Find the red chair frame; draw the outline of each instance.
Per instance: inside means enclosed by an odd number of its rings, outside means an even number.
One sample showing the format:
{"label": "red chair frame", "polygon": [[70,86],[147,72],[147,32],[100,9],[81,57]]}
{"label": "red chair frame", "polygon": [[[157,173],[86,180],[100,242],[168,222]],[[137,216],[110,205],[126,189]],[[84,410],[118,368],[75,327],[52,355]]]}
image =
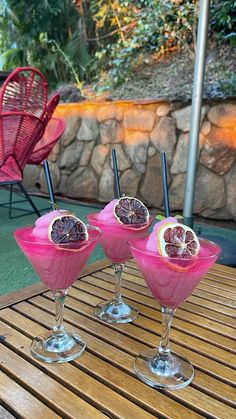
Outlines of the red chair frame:
{"label": "red chair frame", "polygon": [[59,139],[63,133],[66,125],[63,119],[54,117],[52,117],[49,121],[46,127],[43,135],[41,139],[37,143],[27,162],[29,164],[42,164],[44,160],[48,157],[54,146]]}
{"label": "red chair frame", "polygon": [[[28,200],[31,205],[34,212],[40,217],[40,213],[25,189],[22,184],[24,168],[28,161],[36,145],[42,137],[45,129],[59,100],[59,95],[55,94],[47,103],[47,82],[43,75],[36,69],[32,67],[19,67],[12,72],[3,83],[0,92],[0,185],[10,185],[10,201],[0,205],[9,207],[9,217],[14,218],[11,212],[13,208],[12,193],[14,185],[18,184],[26,199],[14,202],[21,202]],[[32,212],[25,209],[13,207],[27,213]]]}

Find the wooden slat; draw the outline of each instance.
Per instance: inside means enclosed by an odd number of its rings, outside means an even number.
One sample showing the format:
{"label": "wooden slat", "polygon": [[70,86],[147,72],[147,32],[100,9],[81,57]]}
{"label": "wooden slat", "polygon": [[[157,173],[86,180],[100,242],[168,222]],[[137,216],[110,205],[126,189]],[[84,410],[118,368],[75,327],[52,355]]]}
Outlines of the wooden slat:
{"label": "wooden slat", "polygon": [[[89,333],[92,333],[108,342],[112,341],[114,345],[122,349],[124,344],[128,353],[136,354],[142,351],[144,348],[140,341],[135,341],[126,330],[127,329],[121,330],[121,326],[119,326],[119,331],[111,330],[113,326],[108,326],[102,323],[98,324],[93,318],[92,311],[91,314],[91,318],[84,317],[77,313],[69,312],[68,315],[66,311],[66,319],[72,324],[80,324],[81,329],[85,330]],[[236,378],[234,371],[210,359],[207,360],[207,365],[205,357],[195,353],[191,350],[186,349],[175,344],[172,344],[172,349],[176,352],[180,353],[187,358],[190,359],[193,364],[199,367],[207,372],[210,365],[212,373],[221,378],[228,381],[233,384]],[[35,303],[39,302],[39,306],[47,309],[53,311],[54,306],[52,302],[51,303],[44,300],[40,297],[35,297],[34,300]],[[146,333],[145,337],[145,343],[153,347],[155,347],[158,342],[158,337]],[[23,307],[23,312],[27,312],[28,308],[22,303],[16,307],[20,311]],[[75,310],[79,308],[80,305],[70,302],[70,306]],[[139,340],[143,341],[142,337],[142,333],[140,333],[141,339]],[[83,305],[83,311],[85,310]]]}
{"label": "wooden slat", "polygon": [[[186,403],[192,403],[192,407],[199,409],[201,406],[202,410],[206,402],[208,406],[209,412],[213,409],[213,406],[216,406],[216,402],[211,400],[208,396],[201,394],[201,397],[197,390],[193,389],[191,392],[189,386],[187,391],[185,392],[184,396]],[[99,374],[103,374],[102,377],[104,381],[105,379],[104,371],[108,372],[107,373],[109,378],[108,382],[111,382],[112,377],[116,383],[117,377],[117,373],[115,373],[114,378],[111,374],[111,370],[105,365],[99,370]],[[122,380],[122,387],[118,391],[124,391],[123,383],[124,381],[130,385],[130,381],[126,379]],[[98,374],[97,369],[99,366],[96,362],[96,364],[93,363],[94,368],[93,372]],[[78,362],[82,363],[84,367],[85,358],[83,355]],[[42,313],[38,313],[38,320],[42,322],[43,315]],[[221,385],[219,381],[217,387],[220,389],[219,395],[222,391]],[[89,371],[89,365],[91,365],[91,360],[86,364]],[[209,381],[209,377],[205,378],[205,385]],[[221,410],[223,407],[220,403],[218,407]],[[35,318],[36,314],[32,312],[32,317]],[[25,313],[29,313],[29,309],[26,308]],[[227,414],[232,413],[231,408],[227,413]],[[53,311],[53,304],[51,304],[52,313]],[[229,391],[231,390],[229,386],[226,387]],[[197,404],[197,400],[201,400],[199,407],[199,401]],[[181,393],[181,398],[183,402],[183,396]],[[38,301],[40,297],[35,297]],[[212,387],[213,392],[213,385],[206,388]],[[22,307],[23,302],[19,305]],[[125,387],[126,391],[129,390],[127,388]],[[124,339],[122,343],[124,346]],[[118,374],[122,377],[121,373]],[[143,395],[143,401],[145,398]],[[202,383],[204,380],[201,379]],[[114,382],[112,380],[113,384],[114,386]],[[225,385],[223,383],[223,388]],[[230,394],[233,395],[233,392]],[[216,410],[213,411],[216,413]],[[77,318],[75,315],[75,319]],[[78,323],[78,318],[77,321]],[[113,334],[114,336],[114,331]],[[211,383],[211,378],[210,381]],[[225,413],[226,414],[226,410]]]}
{"label": "wooden slat", "polygon": [[[136,331],[135,335],[129,332],[131,328],[133,332],[137,329],[132,325],[119,325],[119,333],[116,326],[107,325],[102,322],[98,322],[94,319],[93,308],[83,304],[79,301],[73,300],[68,297],[67,302],[70,308],[77,312],[77,314],[66,311],[66,319],[70,321],[73,324],[80,323],[80,327],[84,330],[89,331],[89,333],[94,333],[101,338],[102,337],[107,341],[111,340],[116,345],[120,348],[120,344],[125,342],[129,352],[134,346],[137,347],[137,342],[134,344],[132,337],[142,342],[145,338],[145,342],[150,344],[150,346],[155,346],[158,342],[159,337],[155,335],[152,338],[150,333],[146,332],[146,334],[142,331]],[[191,357],[191,361],[202,369],[208,370],[208,366],[211,365],[212,372],[226,380],[229,379],[230,383],[235,383],[236,378],[234,372],[230,369],[224,366],[221,367],[219,363],[208,358],[206,363],[205,357],[194,353],[191,347],[188,350],[181,346],[172,343],[172,347],[174,351],[180,353],[187,358]],[[36,297],[31,301],[36,305],[52,312],[53,312],[54,306],[52,302],[47,301],[41,297]],[[18,311],[23,305],[23,303],[16,307]],[[142,346],[136,350],[141,352]],[[81,316],[79,313],[83,313],[86,317]],[[158,332],[159,327],[157,325],[156,329]],[[131,340],[127,338],[131,335]],[[23,309],[27,311],[27,307]],[[126,336],[121,336],[121,333]]]}
{"label": "wooden slat", "polygon": [[[40,282],[29,286],[19,290],[6,295],[0,296],[0,309],[8,306],[23,300],[39,294],[47,290],[48,289],[45,285]],[[91,273],[91,272],[95,272],[106,267],[110,265],[112,263],[107,259],[103,259],[86,266],[85,267],[80,273],[78,277],[82,277]]]}
{"label": "wooden slat", "polygon": [[[212,301],[212,303],[204,298],[203,299],[196,297],[193,295],[188,298],[187,302],[184,302],[178,309],[182,310],[189,306],[189,303],[193,302],[194,306],[193,311],[200,311],[202,316],[205,312],[210,314],[209,318],[213,318],[214,320],[218,320],[224,324],[228,324],[236,327],[235,309],[230,308],[226,307]],[[123,279],[122,283],[123,289],[132,290],[131,292],[125,292],[132,300],[133,290],[137,291],[141,294],[145,296],[151,297],[150,292],[146,288],[146,287],[138,282],[134,284],[129,280]],[[102,271],[91,275],[93,277],[103,279],[108,282],[114,285],[114,279],[112,274],[108,274],[106,269]],[[158,304],[152,298],[148,299],[142,296],[142,304],[152,306]],[[108,285],[102,286],[102,282],[97,282],[97,286],[101,287],[106,289]],[[77,286],[77,283],[74,284]]]}
{"label": "wooden slat", "polygon": [[232,295],[236,295],[236,287],[232,285],[224,284],[223,283],[219,281],[215,281],[213,277],[210,275],[205,275],[204,280],[200,284],[204,286],[204,284],[209,285],[211,288],[211,292],[220,293],[222,290],[223,292],[226,291],[232,293],[234,294]]}
{"label": "wooden slat", "polygon": [[2,406],[1,405],[0,403],[0,418],[3,419],[12,419],[16,416],[14,416]]}
{"label": "wooden slat", "polygon": [[[150,292],[147,288],[143,279],[143,278],[136,277],[125,272],[123,278],[122,282],[122,286],[125,288],[134,290],[144,295],[151,296]],[[101,279],[110,283],[114,284],[114,276],[112,270],[109,268],[98,272],[90,275],[90,276]],[[215,301],[219,302],[218,296],[220,292],[219,290],[211,287],[207,287],[209,292],[204,292],[201,298],[207,299],[207,297],[214,302]],[[235,301],[236,297],[234,299],[234,294],[227,292],[222,291],[224,296],[226,304],[222,303],[222,304],[230,307],[235,305]],[[197,290],[202,290],[201,288],[197,288]]]}
{"label": "wooden slat", "polygon": [[[206,317],[203,317],[204,312],[200,310],[199,315],[195,314],[194,310],[198,311],[198,307],[193,305],[192,313],[186,313],[186,308],[191,307],[191,303],[185,303],[180,306],[176,312],[175,318],[179,318],[184,317],[187,321],[191,323],[198,324],[202,327],[205,327],[211,330],[215,329],[220,333],[225,334],[229,333],[232,337],[233,325],[236,329],[236,319],[233,319],[226,316],[210,312],[209,313],[205,310]],[[106,290],[114,288],[114,281],[112,277],[108,274],[103,271],[100,271],[95,274],[84,277],[83,280],[92,284],[96,283],[97,286]],[[122,283],[123,294],[125,294],[124,289],[130,289],[138,293],[142,296],[143,295],[151,297],[150,293],[146,287],[136,284],[130,283],[130,281],[123,280]],[[151,305],[155,308],[160,305],[152,299],[154,298],[150,298]],[[224,328],[217,322],[223,323],[225,327]],[[229,322],[232,327],[227,327],[227,322]],[[79,286],[79,284],[75,284],[75,287]],[[146,311],[149,309],[145,306]],[[106,285],[108,281],[109,285]],[[214,321],[211,319],[214,318]]]}
{"label": "wooden slat", "polygon": [[[229,277],[231,277],[235,279],[236,275],[235,268],[233,267],[228,266],[215,263],[212,267],[211,266],[210,272],[215,272],[223,276],[225,275]],[[126,262],[126,265],[128,265],[132,266],[137,269],[138,269],[133,257]]]}
{"label": "wooden slat", "polygon": [[[145,285],[145,281],[144,281],[143,277],[139,271],[131,268],[128,266],[129,267],[125,267],[125,272],[124,270],[123,278],[135,283],[143,285]],[[211,293],[215,294],[219,296],[219,290],[217,294],[217,289],[216,289],[210,285],[208,281],[205,285],[204,278],[198,285],[196,289],[194,290],[193,295],[195,294],[196,290],[202,290],[206,291],[206,299],[209,293],[209,297],[215,297],[210,295]],[[227,300],[227,296],[228,297],[230,301],[232,298],[232,294],[231,296],[230,292],[232,288],[235,292],[236,290],[236,282],[234,282],[234,284],[230,289],[229,291],[225,290],[223,290],[223,294],[222,293],[221,291],[220,295],[225,295],[226,299],[226,304],[228,304]],[[105,269],[102,271],[110,274],[113,275],[113,271],[111,267],[109,267]],[[211,275],[206,278],[211,278]],[[221,290],[222,288],[222,282],[221,284]]]}
{"label": "wooden slat", "polygon": [[[236,342],[232,342],[232,340],[218,335],[213,332],[208,331],[199,326],[187,323],[183,315],[183,320],[175,319],[173,326],[173,330],[175,326],[180,330],[184,330],[184,336],[186,332],[197,336],[209,341],[222,347],[226,347],[230,351],[236,352]],[[107,290],[104,296],[104,290],[99,290],[95,285],[91,285],[90,280],[93,284],[96,283],[96,279],[88,277],[86,277],[85,281],[78,281],[78,289],[82,289],[84,291],[88,290],[89,293],[97,296],[101,299],[105,298],[112,298],[112,287],[110,287],[110,294]],[[159,312],[154,311],[149,308],[144,307],[141,302],[144,298],[138,295],[134,301],[134,295],[133,290],[131,294],[132,300],[129,298],[131,293],[124,291],[122,296],[126,297],[127,301],[132,304],[135,301],[136,307],[145,315],[150,318],[154,318],[157,317],[159,321],[161,321],[161,317]],[[71,290],[69,295],[73,295],[73,290]]]}
{"label": "wooden slat", "polygon": [[[231,292],[232,294],[232,291],[235,298],[236,290],[236,282],[234,282],[234,285],[223,284],[222,277],[220,282],[219,280],[218,282],[218,276],[216,281],[213,280],[217,277],[215,277],[212,272],[210,274],[206,274],[202,280],[200,282],[197,288],[203,290],[207,291],[214,294],[219,295],[219,289],[220,291],[220,295],[222,295],[229,298],[229,299],[233,298]],[[143,279],[141,274],[139,270],[132,268],[129,263],[129,265],[125,267],[125,273],[129,274],[128,278],[129,280],[134,282],[134,281],[136,277]],[[113,272],[111,268],[107,268],[102,271],[105,272],[112,274]],[[146,282],[143,280],[142,282],[143,286]],[[140,281],[136,279],[136,282],[138,283],[142,281]]]}
{"label": "wooden slat", "polygon": [[[29,348],[32,337],[41,333],[53,323],[54,309],[51,293],[38,284],[21,292],[0,298],[0,306],[11,306],[0,310],[0,342],[1,346],[0,381],[0,399],[3,413],[19,417],[36,417],[34,411],[40,411],[44,417],[87,418],[91,417],[134,418],[138,417],[182,418],[189,417],[230,418],[235,416],[236,398],[236,339],[235,332],[236,322],[234,311],[236,296],[236,270],[216,264],[204,278],[191,296],[177,311],[173,323],[171,334],[171,346],[173,351],[190,360],[195,367],[195,376],[193,382],[186,388],[181,390],[160,392],[142,383],[136,376],[133,370],[134,357],[147,348],[156,347],[160,338],[161,320],[158,303],[152,298],[137,267],[132,259],[127,262],[123,282],[123,294],[126,300],[141,310],[138,318],[131,324],[115,325],[102,322],[94,317],[94,308],[97,303],[113,296],[114,288],[114,274],[109,261],[102,261],[86,268],[70,290],[66,300],[65,315],[65,326],[78,331],[87,343],[87,349],[81,357],[69,363],[61,364],[45,364],[31,357]],[[26,406],[20,406],[18,394],[26,398]],[[6,376],[9,393],[4,386]]]}
{"label": "wooden slat", "polygon": [[[209,291],[211,293],[218,295],[223,295],[226,297],[228,296],[231,300],[232,296],[235,300],[236,294],[236,281],[231,279],[225,279],[217,275],[214,275],[212,271],[208,272],[200,282],[197,288],[203,290]],[[125,267],[125,273],[129,274],[129,277],[125,277],[133,283],[145,285],[145,282],[142,275],[133,262],[129,262]],[[103,272],[107,272],[113,275],[113,270],[109,267],[108,269],[104,269]]]}
{"label": "wooden slat", "polygon": [[[24,418],[37,417],[45,417],[49,419],[55,419],[60,417],[43,403],[26,390],[19,384],[12,379],[6,374],[0,370],[0,399],[17,415]],[[0,409],[0,415],[1,419],[5,418],[8,419],[8,417],[5,410],[5,416],[2,416],[2,413]],[[9,413],[9,419],[12,417]]]}
{"label": "wooden slat", "polygon": [[[87,343],[88,348],[92,353],[96,352],[99,357],[104,359],[119,367],[123,366],[123,370],[128,372],[133,373],[132,367],[133,357],[126,352],[123,352],[126,348],[125,344],[122,351],[108,343],[96,338],[83,330],[82,333],[83,337]],[[198,370],[195,375],[194,384],[199,388],[209,389],[209,393],[218,394],[218,398],[228,403],[234,403],[236,395],[234,389],[230,386],[218,381],[212,377],[207,376]],[[11,322],[20,329],[29,331],[32,333],[42,333],[43,329],[37,325],[35,330],[35,323],[19,314],[18,312],[5,310],[7,311],[1,312],[4,314],[3,319],[11,319]],[[51,317],[48,316],[36,309],[36,313],[32,313],[37,320],[37,311],[38,313],[38,318],[49,325]],[[13,332],[9,333],[7,329],[4,329],[5,333],[9,335],[8,341],[12,342],[13,336]],[[140,344],[140,349],[136,352],[138,352],[146,348]],[[18,342],[22,350],[22,339]],[[23,350],[25,353],[25,344]]]}
{"label": "wooden slat", "polygon": [[81,399],[59,383],[52,379],[51,377],[47,376],[30,363],[25,360],[13,351],[12,351],[5,346],[1,344],[1,363],[0,368],[5,374],[9,375],[23,387],[35,395],[40,400],[54,410],[61,416],[69,414],[72,417],[77,418],[78,410],[82,416],[82,414],[88,418],[101,418],[105,416],[99,412],[99,411],[88,403]]}
{"label": "wooden slat", "polygon": [[214,271],[220,271],[221,274],[226,273],[226,274],[234,276],[235,279],[235,268],[229,266],[217,264],[214,264],[211,270]]}
{"label": "wooden slat", "polygon": [[[127,410],[135,417],[141,416],[147,418],[154,417],[134,404],[130,402],[101,383],[77,368],[74,368],[70,363],[65,363],[58,368],[58,366],[47,364],[44,365],[43,370],[50,374],[54,378],[61,383],[65,383],[68,388],[84,397],[99,408],[99,410],[108,412],[112,415],[123,417]],[[1,330],[3,330],[7,337],[6,343],[12,349],[25,356],[30,362],[31,356],[29,352],[31,340],[12,328],[1,322],[0,324]],[[42,333],[43,329],[34,324],[32,326],[33,332]],[[33,363],[39,367],[43,365],[41,362],[35,360]],[[101,399],[101,393],[103,396]],[[114,404],[114,398],[116,401]]]}
{"label": "wooden slat", "polygon": [[[177,403],[168,398],[161,396],[161,394],[139,382],[136,378],[131,380],[130,376],[120,371],[118,375],[116,368],[110,365],[108,369],[108,364],[104,363],[100,358],[96,358],[87,351],[76,361],[73,362],[85,368],[98,378],[118,391],[118,393],[124,394],[138,404],[142,404],[147,409],[151,410],[156,414],[163,414],[166,410],[168,405],[168,413],[166,417],[181,418],[180,414],[182,415],[187,414],[191,417],[197,417],[195,413],[194,414],[183,406],[176,413]],[[21,322],[13,323],[18,325],[18,328],[25,329],[25,325],[27,324],[27,332],[31,334],[31,338],[35,334],[42,333],[43,329],[37,325],[22,318]],[[106,404],[106,398],[108,401],[109,398],[104,390],[97,392],[92,388],[90,389],[87,384],[87,392],[92,391],[94,399],[99,398],[101,403]],[[117,393],[111,400],[113,414],[117,415],[119,417],[124,417],[119,414],[119,397],[116,404]],[[132,415],[134,408],[130,411],[131,415],[129,417],[147,417],[151,416],[147,412],[139,410],[137,406],[135,414]],[[123,403],[120,407],[124,411],[129,411],[129,406],[132,404],[127,400],[123,399]],[[38,310],[38,319],[44,320],[45,315]],[[50,368],[55,373],[56,367],[55,365],[46,368]],[[67,383],[71,381],[70,374],[68,374]],[[52,322],[52,318],[47,315],[46,318],[48,324],[48,317]],[[59,371],[60,377],[63,378],[63,372]],[[30,316],[31,310],[29,307],[27,312]],[[142,400],[140,400],[140,391],[143,395]],[[36,310],[34,310],[33,315],[35,319],[36,314]],[[63,364],[64,370],[68,364]],[[78,388],[80,388],[77,381]],[[105,382],[105,376],[107,377]]]}
{"label": "wooden slat", "polygon": [[0,296],[0,309],[8,306],[17,302],[24,300],[24,299],[41,293],[47,290],[48,289],[44,284],[40,283],[36,283],[36,284],[31,285],[18,291],[12,292],[11,294],[7,294],[2,296]]}
{"label": "wooden slat", "polygon": [[[236,304],[235,299],[232,298],[232,294],[227,294],[228,298],[223,296],[225,295],[221,293],[216,294],[218,293],[207,292],[210,290],[207,291],[201,288],[201,282],[196,289],[193,292],[189,298],[190,299],[195,296],[199,297],[199,296],[209,301],[215,302],[219,304],[222,304],[224,307],[227,306],[231,308],[236,308]],[[124,272],[123,277],[125,279],[131,281],[134,277],[130,274],[126,272]],[[108,273],[112,274],[112,268],[108,268],[104,270],[107,274]],[[233,313],[231,310],[230,315]],[[144,281],[142,281],[142,284],[144,284]]]}
{"label": "wooden slat", "polygon": [[[221,284],[223,289],[225,283],[226,284],[233,286],[231,287],[236,287],[236,277],[235,268],[231,268],[232,270],[232,274],[221,270],[218,270],[223,266],[221,265],[214,265],[210,270],[209,272],[205,274],[201,282],[205,282],[205,278],[209,278],[213,281],[215,281]],[[135,271],[134,274],[140,277],[142,277],[142,276],[134,260],[130,259],[130,260],[126,262],[126,268],[129,268]]]}

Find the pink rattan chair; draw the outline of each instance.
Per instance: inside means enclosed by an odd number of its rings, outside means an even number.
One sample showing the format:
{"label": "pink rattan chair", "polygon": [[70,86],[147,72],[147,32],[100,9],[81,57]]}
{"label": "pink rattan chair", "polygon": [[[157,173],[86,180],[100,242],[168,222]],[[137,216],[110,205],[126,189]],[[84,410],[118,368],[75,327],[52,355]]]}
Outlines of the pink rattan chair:
{"label": "pink rattan chair", "polygon": [[[65,123],[63,119],[59,118],[52,117],[49,121],[45,129],[44,135],[36,145],[28,161],[28,164],[34,164],[39,165],[40,163],[43,167],[46,179],[47,179],[48,193],[51,201],[56,203],[55,198],[52,201],[51,196],[51,191],[53,191],[53,187],[50,173],[48,164],[46,160],[48,156],[51,152],[55,144],[59,140],[65,129]],[[51,208],[46,207],[48,208],[44,208],[44,211]]]}
{"label": "pink rattan chair", "polygon": [[39,71],[32,67],[20,67],[12,71],[3,84],[0,91],[0,113],[11,112],[22,112],[36,116],[41,119],[44,115],[46,111],[47,101],[47,83],[45,78]]}
{"label": "pink rattan chair", "polygon": [[[16,201],[15,203],[24,202],[27,198],[34,212],[40,217],[40,213],[22,184],[24,168],[38,140],[41,138],[44,131],[44,125],[42,121],[35,116],[15,112],[15,114],[7,113],[0,115],[0,185],[6,186],[10,186],[10,198],[9,202],[0,204],[2,205],[0,206],[9,207],[9,217],[12,218],[13,201],[12,200],[13,186],[17,184],[24,195],[25,199]],[[14,207],[14,208],[26,212],[30,211]]]}
{"label": "pink rattan chair", "polygon": [[49,121],[45,129],[44,135],[42,137],[37,143],[33,151],[28,160],[28,164],[34,164],[38,165],[43,163],[43,162],[48,156],[52,150],[57,141],[59,140],[65,129],[65,124],[64,120],[60,118],[52,117]]}
{"label": "pink rattan chair", "polygon": [[[28,162],[33,151],[43,135],[46,127],[59,100],[59,95],[55,94],[47,103],[47,82],[41,73],[33,67],[22,67],[15,70],[9,75],[3,84],[0,93],[0,185],[6,186],[10,186],[10,201],[6,203],[0,204],[0,206],[9,207],[9,218],[16,218],[12,216],[12,209],[18,209],[25,213],[34,212],[40,217],[40,213],[22,184],[24,167]],[[23,202],[27,199],[32,206],[33,212],[19,207],[13,207],[12,194],[14,185],[18,185],[25,198],[14,202],[15,203]]]}

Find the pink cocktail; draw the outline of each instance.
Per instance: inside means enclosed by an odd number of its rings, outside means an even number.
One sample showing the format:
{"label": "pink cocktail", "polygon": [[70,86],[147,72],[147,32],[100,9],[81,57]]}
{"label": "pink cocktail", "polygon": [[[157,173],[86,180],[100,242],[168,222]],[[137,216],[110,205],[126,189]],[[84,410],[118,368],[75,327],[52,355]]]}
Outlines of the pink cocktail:
{"label": "pink cocktail", "polygon": [[140,379],[153,387],[173,389],[182,388],[189,384],[192,381],[194,373],[192,365],[184,358],[171,354],[169,344],[169,336],[172,319],[176,308],[187,299],[203,277],[220,255],[221,250],[217,244],[206,240],[200,239],[200,252],[196,257],[190,258],[173,258],[161,256],[157,253],[146,250],[147,238],[141,238],[143,239],[130,241],[129,243],[132,254],[139,267],[142,274],[153,296],[161,304],[162,322],[162,336],[158,350],[150,350],[139,355],[135,361],[135,370]]}
{"label": "pink cocktail", "polygon": [[127,241],[137,238],[144,237],[152,221],[151,219],[146,224],[135,226],[137,225],[126,225],[116,222],[111,222],[108,220],[101,220],[98,218],[98,214],[94,213],[87,216],[88,220],[90,224],[100,228],[102,232],[99,242],[103,249],[105,254],[111,261],[113,265],[115,274],[115,290],[114,297],[109,301],[103,302],[96,306],[95,313],[96,316],[105,321],[111,323],[125,323],[130,322],[136,318],[138,314],[138,310],[136,308],[132,307],[125,303],[121,295],[121,280],[125,262],[131,257],[131,251]]}
{"label": "pink cocktail", "polygon": [[39,239],[32,235],[33,225],[15,230],[14,237],[17,243],[33,267],[35,271],[44,284],[52,291],[55,300],[56,308],[55,325],[53,331],[48,332],[34,339],[31,346],[31,353],[39,359],[48,362],[63,362],[71,360],[77,357],[84,351],[86,344],[83,342],[78,334],[72,334],[65,332],[63,324],[63,311],[66,294],[68,289],[78,277],[81,270],[85,265],[101,234],[100,230],[92,226],[88,226],[88,240],[83,241],[76,243],[55,244],[45,239]]}

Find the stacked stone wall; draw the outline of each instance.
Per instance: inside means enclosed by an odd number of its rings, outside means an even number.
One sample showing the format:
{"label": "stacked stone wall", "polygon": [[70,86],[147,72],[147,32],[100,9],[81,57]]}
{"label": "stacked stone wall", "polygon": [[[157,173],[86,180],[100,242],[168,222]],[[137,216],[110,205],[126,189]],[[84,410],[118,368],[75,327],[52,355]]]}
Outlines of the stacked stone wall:
{"label": "stacked stone wall", "polygon": [[[183,205],[187,154],[189,138],[191,106],[177,102],[140,100],[136,101],[93,102],[86,101],[78,104],[59,104],[54,116],[64,117],[67,125],[65,132],[48,158],[55,191],[56,193],[73,198],[107,202],[114,197],[114,180],[111,153],[112,148],[116,149],[122,193],[138,197],[149,206],[161,209],[163,204],[160,152],[165,151],[167,158],[170,206],[172,210],[182,211]],[[236,102],[233,100],[203,103],[201,117],[198,160],[194,207],[194,213],[206,217],[220,219],[236,219]],[[26,187],[46,193],[47,189],[42,168],[35,166],[27,166],[24,175],[24,182]]]}

